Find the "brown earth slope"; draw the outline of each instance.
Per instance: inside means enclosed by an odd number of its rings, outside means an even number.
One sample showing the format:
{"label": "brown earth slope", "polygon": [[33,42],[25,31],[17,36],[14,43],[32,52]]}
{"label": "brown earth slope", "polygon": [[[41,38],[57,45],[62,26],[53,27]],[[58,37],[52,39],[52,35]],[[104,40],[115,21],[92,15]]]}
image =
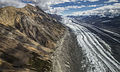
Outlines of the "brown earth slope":
{"label": "brown earth slope", "polygon": [[28,5],[23,8],[8,7],[0,8],[0,72],[28,72],[32,71],[39,72],[46,72],[50,71],[51,67],[51,63],[50,59],[51,55],[56,48],[57,46],[57,42],[63,37],[66,30],[64,26],[55,19],[51,17],[46,13],[37,7],[34,7],[30,5]]}

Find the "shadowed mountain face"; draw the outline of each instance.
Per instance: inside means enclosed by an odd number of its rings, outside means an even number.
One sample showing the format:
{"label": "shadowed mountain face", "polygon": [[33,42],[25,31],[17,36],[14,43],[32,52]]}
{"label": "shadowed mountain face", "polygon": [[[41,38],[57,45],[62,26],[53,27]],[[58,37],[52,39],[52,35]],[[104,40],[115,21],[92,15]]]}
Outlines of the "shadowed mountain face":
{"label": "shadowed mountain face", "polygon": [[10,71],[15,72],[20,71],[18,72],[26,71],[30,71],[45,72],[50,71],[51,67],[50,56],[51,54],[57,46],[57,42],[62,38],[65,32],[66,31],[64,26],[59,22],[55,19],[50,16],[37,7],[34,7],[30,5],[27,5],[27,6],[23,8],[5,7],[0,9],[0,71]]}

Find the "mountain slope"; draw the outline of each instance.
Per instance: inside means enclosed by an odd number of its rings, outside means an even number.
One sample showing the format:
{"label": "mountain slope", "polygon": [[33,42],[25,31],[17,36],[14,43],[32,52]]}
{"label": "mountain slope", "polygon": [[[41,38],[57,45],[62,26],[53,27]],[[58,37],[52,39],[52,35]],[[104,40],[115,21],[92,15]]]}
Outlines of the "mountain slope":
{"label": "mountain slope", "polygon": [[66,30],[64,26],[59,22],[55,19],[51,17],[46,13],[37,7],[34,7],[30,5],[28,5],[23,8],[7,7],[1,8],[0,11],[0,71],[10,71],[15,72],[30,71],[45,72],[50,71],[51,67],[51,60],[50,62],[51,53],[55,50],[57,46],[57,42],[63,37]]}

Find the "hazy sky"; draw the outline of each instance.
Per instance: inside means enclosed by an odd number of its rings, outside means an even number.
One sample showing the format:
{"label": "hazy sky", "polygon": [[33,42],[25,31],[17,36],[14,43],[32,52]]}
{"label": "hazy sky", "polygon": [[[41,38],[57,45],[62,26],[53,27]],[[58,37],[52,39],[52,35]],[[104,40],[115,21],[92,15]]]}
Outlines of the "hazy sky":
{"label": "hazy sky", "polygon": [[24,7],[27,3],[34,4],[36,2],[37,5],[41,7],[44,11],[51,13],[66,15],[82,15],[86,14],[85,15],[101,13],[108,11],[112,13],[114,12],[115,13],[119,12],[120,8],[120,0],[0,0],[0,5],[1,7],[8,6]]}

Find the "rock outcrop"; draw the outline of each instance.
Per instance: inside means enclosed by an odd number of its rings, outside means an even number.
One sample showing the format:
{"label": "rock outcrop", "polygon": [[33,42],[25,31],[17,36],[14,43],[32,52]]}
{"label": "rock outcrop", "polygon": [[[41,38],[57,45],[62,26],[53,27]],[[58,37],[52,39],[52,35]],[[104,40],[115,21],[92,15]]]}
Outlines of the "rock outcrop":
{"label": "rock outcrop", "polygon": [[23,8],[8,7],[0,8],[0,71],[5,72],[31,72],[29,71],[38,72],[47,72],[51,70],[51,69],[52,64],[50,60],[53,52],[56,49],[57,45],[57,44],[64,35],[66,28],[59,22],[55,19],[50,16],[46,13],[41,10],[40,8],[29,5],[28,5]]}

